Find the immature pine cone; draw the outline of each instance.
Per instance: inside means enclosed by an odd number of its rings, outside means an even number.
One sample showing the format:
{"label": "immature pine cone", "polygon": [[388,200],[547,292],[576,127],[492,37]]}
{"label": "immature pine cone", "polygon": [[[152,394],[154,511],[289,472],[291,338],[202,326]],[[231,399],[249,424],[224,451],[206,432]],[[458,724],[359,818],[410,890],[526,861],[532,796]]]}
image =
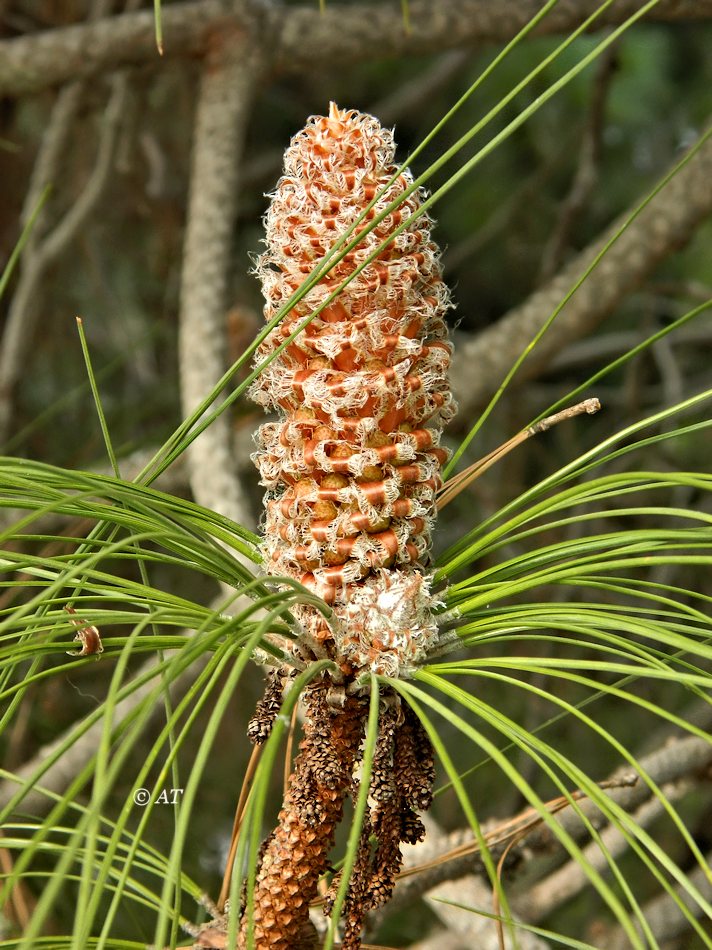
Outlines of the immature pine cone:
{"label": "immature pine cone", "polygon": [[[253,456],[267,489],[264,551],[267,571],[296,578],[333,606],[336,620],[330,627],[311,606],[295,610],[309,635],[329,647],[347,675],[365,669],[396,676],[425,655],[436,634],[428,582],[424,575],[445,449],[438,447],[441,429],[455,411],[446,375],[451,353],[443,316],[451,303],[441,276],[439,253],[430,236],[432,221],[425,215],[414,217],[425,196],[421,188],[409,195],[296,304],[256,352],[260,364],[403,222],[407,225],[260,375],[251,393],[265,408],[279,410],[281,420],[264,424],[258,434],[259,451]],[[285,169],[266,216],[266,249],[256,266],[266,300],[265,317],[270,320],[396,171],[392,133],[371,116],[330,106],[329,117],[313,117],[293,139],[285,157]],[[359,232],[413,183],[406,170],[397,177],[358,226]]]}

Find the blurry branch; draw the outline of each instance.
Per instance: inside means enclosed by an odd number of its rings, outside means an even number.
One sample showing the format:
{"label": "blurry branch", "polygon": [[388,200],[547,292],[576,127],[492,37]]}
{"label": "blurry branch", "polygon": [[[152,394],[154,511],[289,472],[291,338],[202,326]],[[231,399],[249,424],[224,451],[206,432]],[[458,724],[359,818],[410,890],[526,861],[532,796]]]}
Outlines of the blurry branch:
{"label": "blurry branch", "polygon": [[543,282],[553,277],[562,262],[577,220],[583,211],[595,187],[598,177],[601,152],[601,143],[606,102],[612,79],[616,69],[619,42],[606,49],[598,61],[592,87],[591,102],[580,145],[578,164],[568,193],[561,205],[557,222],[543,251],[538,282]]}
{"label": "blurry branch", "polygon": [[[216,37],[231,27],[245,27],[248,17],[260,19],[260,37],[269,49],[272,67],[279,71],[311,71],[316,61],[323,67],[396,56],[422,55],[474,44],[506,42],[541,9],[541,0],[514,0],[508,3],[494,3],[490,0],[409,0],[410,30],[405,32],[400,4],[375,2],[350,5],[327,3],[322,13],[315,3],[288,7],[264,0],[256,0],[236,11],[230,0],[202,0],[198,2],[167,4],[162,9],[163,40],[166,57],[202,54],[211,35]],[[73,79],[91,76],[124,65],[161,61],[155,49],[153,13],[145,11],[117,15],[97,23],[66,27],[0,42],[0,93],[7,95],[35,91]],[[537,30],[540,34],[567,33],[598,9],[600,0],[561,0]],[[649,15],[649,19],[670,22],[712,19],[712,0],[662,0]],[[619,24],[640,8],[640,0],[617,0],[597,22],[599,26]]]}
{"label": "blurry branch", "polygon": [[[519,916],[531,923],[538,923],[559,907],[590,885],[590,881],[581,864],[574,860],[570,860],[541,881],[528,888],[522,896],[511,901]],[[631,817],[636,826],[641,829],[647,828],[656,820],[666,815],[666,810],[659,798],[652,797],[639,808],[632,812]],[[629,849],[629,841],[616,825],[608,825],[601,834],[601,839],[612,859],[619,859]],[[583,849],[583,853],[592,866],[603,874],[609,868],[609,861],[597,842],[592,842]],[[661,789],[668,801],[673,802],[698,786],[694,780],[687,778],[675,783],[669,783]]]}
{"label": "blurry branch", "polygon": [[[367,3],[345,6],[327,2],[323,13],[306,4],[285,10],[272,18],[275,32],[274,59],[278,69],[291,71],[309,68],[315,59],[322,64],[336,64],[377,58],[419,55],[460,47],[508,41],[541,10],[543,0],[510,0],[506,3],[495,3],[488,0],[408,0],[410,30],[405,31],[399,4]],[[568,33],[600,8],[600,0],[561,0],[536,30],[538,34]],[[649,15],[650,20],[674,21],[697,20],[712,17],[712,0],[662,0]],[[598,28],[621,23],[641,9],[641,0],[617,0],[596,22]]]}
{"label": "blurry branch", "polygon": [[[674,349],[668,338],[663,338],[655,343],[652,348],[652,356],[658,370],[662,383],[665,404],[672,405],[684,398],[685,384],[684,372],[675,355]],[[670,431],[675,428],[674,420],[668,420],[665,424],[665,430]]]}
{"label": "blurry branch", "polygon": [[[625,391],[622,385],[608,385],[596,384],[596,390],[607,412],[615,411],[619,413],[615,420],[616,425],[625,424],[625,420],[633,421],[639,417],[641,407],[662,407],[664,403],[664,388],[660,383],[652,384],[641,383],[638,378],[639,374],[634,365],[625,368]],[[522,404],[526,398],[526,405],[548,405],[554,403],[561,395],[561,381],[545,385],[531,383],[526,387],[525,396],[519,395],[518,402]],[[695,372],[690,372],[685,379],[687,391],[692,393],[706,390],[710,383],[710,369],[706,368]],[[666,465],[665,459],[673,459],[676,455],[660,451],[655,456],[657,465]],[[609,471],[622,471],[626,464],[620,458],[610,463]],[[684,573],[676,573],[680,577],[684,577]],[[522,409],[515,409],[519,414]],[[706,506],[707,501],[700,503]]]}
{"label": "blurry branch", "polygon": [[[105,726],[104,718],[100,718],[64,751],[42,776],[38,784],[44,789],[61,796],[96,753],[100,743]],[[18,781],[6,780],[0,784],[0,809],[4,809],[17,791],[54,752],[67,741],[77,727],[76,722],[54,740],[40,749],[33,758],[13,772]],[[125,720],[156,687],[156,679],[152,678],[118,702],[114,710],[113,721],[117,725]],[[24,797],[18,808],[19,813],[40,816],[49,812],[54,804],[54,799],[33,788]],[[192,684],[201,667],[208,660],[206,656],[199,659],[170,684],[171,693],[174,697]],[[161,660],[152,657],[137,669],[135,678],[139,678],[158,664]],[[165,717],[165,707],[160,701],[154,705],[147,726],[158,717]],[[224,604],[222,597],[218,603]]]}
{"label": "blurry branch", "polygon": [[433,102],[438,93],[465,67],[472,54],[468,49],[449,53],[438,58],[429,68],[425,69],[408,82],[395,87],[393,91],[372,105],[369,110],[373,115],[377,116],[384,126],[416,114],[429,103]]}
{"label": "blurry branch", "polygon": [[[225,371],[227,293],[242,144],[260,64],[251,37],[229,30],[216,37],[205,61],[196,113],[189,201],[184,248],[180,299],[179,352],[182,411],[187,417],[204,399]],[[194,498],[201,504],[245,525],[253,521],[245,504],[232,453],[229,414],[223,413],[188,449],[188,465]]]}
{"label": "blurry branch", "polygon": [[[164,472],[152,483],[151,488],[173,495],[177,495],[187,492],[188,486],[188,477],[183,456],[181,456]],[[155,456],[158,446],[138,449],[119,458],[121,477],[126,481],[134,481]],[[112,475],[113,471],[109,464],[102,463],[93,467],[89,470],[97,474]]]}
{"label": "blurry branch", "polygon": [[[128,93],[128,81],[126,75],[118,74],[110,78],[110,96],[101,125],[94,167],[81,191],[58,221],[50,226],[47,206],[41,212],[22,255],[20,274],[9,310],[0,348],[0,444],[7,439],[12,417],[14,387],[23,374],[40,313],[43,276],[77,236],[101,198],[110,177],[119,131],[125,110]],[[23,209],[23,221],[27,221],[36,206],[43,191],[49,185],[57,185],[61,166],[66,156],[74,122],[85,91],[85,85],[80,82],[72,82],[59,91],[35,163]],[[91,17],[102,16],[108,5],[102,0],[93,5]]]}
{"label": "blurry branch", "polygon": [[[156,51],[153,10],[107,16],[99,22],[54,29],[0,42],[0,93],[8,95],[29,93],[79,78],[87,78],[123,66],[155,61],[156,65],[163,62]],[[198,0],[194,2],[164,7],[162,13],[164,44],[167,56],[177,53],[188,55],[202,53],[209,33],[218,30],[228,19],[229,4],[220,0]]]}
{"label": "blurry branch", "polygon": [[[494,911],[493,894],[490,885],[486,878],[470,873],[453,879],[447,879],[428,889],[424,896],[429,907],[440,919],[447,929],[448,934],[456,936],[463,947],[475,947],[479,950],[501,950],[495,922],[489,917],[476,913],[477,909],[491,915]],[[405,866],[411,865],[422,857],[422,848],[426,846],[429,854],[441,854],[447,850],[450,839],[430,816],[425,816],[426,836],[423,846],[410,850],[406,857]],[[520,950],[545,950],[549,945],[536,936],[517,929],[517,945]],[[472,910],[453,906],[445,901],[460,904]],[[513,945],[507,938],[504,945],[509,950]]]}
{"label": "blurry branch", "polygon": [[662,298],[667,297],[678,302],[682,298],[687,298],[698,303],[702,303],[712,298],[712,284],[706,284],[700,281],[690,280],[666,280],[653,283],[649,288],[650,292]]}
{"label": "blurry branch", "polygon": [[[664,893],[651,900],[641,908],[643,916],[657,942],[661,945],[678,937],[690,937],[690,926],[679,907],[669,894]],[[698,866],[689,874],[689,878],[707,901],[712,900],[712,885],[708,876]],[[605,945],[608,950],[629,950],[630,940],[619,927],[605,934]],[[683,888],[676,887],[675,890],[681,901],[696,918],[700,917],[703,911]],[[712,868],[712,851],[706,855],[706,864]],[[692,946],[686,942],[683,946]]]}
{"label": "blurry branch", "polygon": [[[661,261],[689,242],[698,226],[712,213],[712,137],[708,137],[699,150],[640,213],[609,249],[603,258],[564,308],[520,370],[514,382],[519,383],[542,372],[566,344],[587,334],[613,312],[625,296],[640,285]],[[613,222],[604,233],[561,270],[558,275],[489,328],[469,339],[460,338],[454,354],[451,376],[461,415],[465,416],[481,407],[501,383],[514,362],[583,273],[631,214],[630,209]]]}
{"label": "blurry branch", "polygon": [[[486,875],[484,863],[469,832],[457,831],[445,838],[432,836],[428,830],[428,836],[408,857],[409,873],[400,879],[388,908],[389,913],[407,905],[442,882],[456,880],[467,874]],[[547,824],[537,823],[512,847],[511,842],[535,816],[531,809],[526,809],[523,813],[505,821],[490,821],[482,828],[493,859],[496,863],[509,847],[507,866],[521,859],[531,862],[536,855],[549,856],[561,851],[561,843]],[[670,739],[667,744],[639,760],[642,767],[658,786],[669,786],[704,773],[712,764],[712,743],[702,738],[689,737]],[[627,812],[634,813],[653,800],[648,785],[642,781],[630,782],[635,776],[629,767],[615,772],[610,780],[615,785],[606,791],[606,796]],[[556,821],[579,843],[588,836],[588,830],[577,813],[570,808],[564,808],[556,813]],[[594,828],[600,829],[608,825],[605,816],[591,800],[584,798],[578,801],[578,807]]]}
{"label": "blurry branch", "polygon": [[[495,206],[478,230],[474,230],[451,247],[445,249],[442,256],[443,269],[447,275],[457,271],[464,266],[469,267],[481,250],[495,241],[502,233],[513,229],[512,219],[533,200],[555,173],[564,167],[564,159],[575,146],[575,139],[562,130],[562,147],[533,169],[532,173],[516,184]],[[456,283],[457,279],[456,273],[452,280]]]}
{"label": "blurry branch", "polygon": [[[614,359],[624,352],[640,343],[640,333],[626,330],[598,334],[594,337],[575,342],[566,347],[549,365],[547,372],[557,373],[563,370],[567,371],[583,366],[602,363]],[[672,347],[678,349],[702,347],[712,343],[712,323],[707,325],[703,322],[694,323],[680,328],[669,340]],[[705,300],[712,298],[712,288],[709,288]]]}
{"label": "blurry branch", "polygon": [[[0,346],[0,445],[7,440],[12,414],[14,389],[24,370],[25,357],[29,351],[37,318],[37,299],[41,275],[47,265],[43,255],[42,232],[46,229],[47,209],[46,205],[37,218],[22,255],[19,280],[11,303]],[[73,122],[83,93],[84,85],[77,82],[66,86],[59,92],[42,139],[22,211],[23,225],[29,220],[46,186],[55,179],[59,163],[64,154]]]}
{"label": "blurry branch", "polygon": [[259,152],[251,157],[244,156],[242,179],[245,192],[249,193],[257,188],[271,187],[281,174],[284,156],[284,148],[278,147]]}
{"label": "blurry branch", "polygon": [[409,950],[466,950],[465,946],[457,936],[446,930],[442,929],[437,929],[427,937],[420,941],[409,945]]}

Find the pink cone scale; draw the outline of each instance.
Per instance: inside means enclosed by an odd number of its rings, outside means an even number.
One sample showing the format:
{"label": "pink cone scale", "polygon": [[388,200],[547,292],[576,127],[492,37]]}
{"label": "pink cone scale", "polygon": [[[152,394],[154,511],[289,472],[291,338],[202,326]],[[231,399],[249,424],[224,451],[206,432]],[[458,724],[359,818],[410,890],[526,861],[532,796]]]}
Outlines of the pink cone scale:
{"label": "pink cone scale", "polygon": [[[442,428],[455,412],[447,374],[451,353],[444,316],[451,304],[441,273],[438,249],[431,237],[432,221],[426,214],[416,215],[426,194],[419,188],[408,195],[351,250],[288,313],[257,350],[257,365],[272,357],[276,348],[378,248],[377,255],[262,372],[251,389],[253,399],[280,417],[259,427],[255,460],[266,488],[263,550],[267,573],[295,578],[333,607],[333,619],[327,623],[315,607],[303,606],[295,611],[309,642],[319,642],[349,677],[367,670],[398,677],[424,657],[436,636],[427,566],[441,467],[448,454],[439,444]],[[265,298],[264,318],[271,320],[339,239],[379,196],[355,231],[360,234],[389,205],[412,187],[412,175],[405,169],[390,183],[397,169],[392,133],[367,114],[341,110],[332,103],[327,117],[313,117],[293,139],[285,155],[284,170],[265,218],[266,248],[256,265]],[[404,229],[384,245],[402,223]]]}

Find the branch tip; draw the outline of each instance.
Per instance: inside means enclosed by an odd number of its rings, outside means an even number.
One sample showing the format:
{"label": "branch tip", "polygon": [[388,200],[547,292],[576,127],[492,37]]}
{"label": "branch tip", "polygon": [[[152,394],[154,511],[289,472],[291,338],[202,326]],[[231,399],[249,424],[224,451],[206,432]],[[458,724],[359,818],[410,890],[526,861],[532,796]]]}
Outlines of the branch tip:
{"label": "branch tip", "polygon": [[601,404],[598,398],[592,397],[545,418],[536,423],[527,430],[527,435],[534,435],[546,431],[555,425],[561,422],[584,413],[592,415],[600,410]]}

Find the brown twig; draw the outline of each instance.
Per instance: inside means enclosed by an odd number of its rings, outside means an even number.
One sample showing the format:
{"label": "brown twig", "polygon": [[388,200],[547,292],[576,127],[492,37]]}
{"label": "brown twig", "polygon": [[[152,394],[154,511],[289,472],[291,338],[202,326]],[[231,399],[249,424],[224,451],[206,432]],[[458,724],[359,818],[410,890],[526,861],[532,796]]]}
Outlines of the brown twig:
{"label": "brown twig", "polygon": [[[502,854],[508,854],[514,846],[520,843],[536,828],[540,827],[544,820],[536,809],[528,807],[519,814],[511,818],[498,822],[485,833],[484,838],[488,848],[499,854],[501,845],[505,845]],[[423,863],[412,865],[399,875],[399,881],[418,875],[438,867],[444,862],[448,862],[476,854],[480,851],[479,843],[469,838],[466,841],[440,854],[433,860]],[[579,802],[587,798],[584,792],[576,790],[568,797],[559,796],[544,804],[549,814],[556,814],[571,806],[571,802]],[[597,783],[601,790],[634,787],[637,777],[626,775]]]}
{"label": "brown twig", "polygon": [[[26,892],[24,881],[19,880],[13,888],[2,911],[5,916],[17,923],[21,931],[28,926],[31,920],[31,898]],[[0,837],[0,869],[4,878],[9,877],[13,869],[12,853],[6,848],[2,847],[2,837]]]}
{"label": "brown twig", "polygon": [[262,750],[262,745],[255,745],[245,772],[235,814],[231,836],[231,841],[219,897],[216,905],[219,911],[223,911],[229,895],[233,866],[237,849],[239,834],[245,809],[255,773],[258,765]]}
{"label": "brown twig", "polygon": [[447,481],[439,493],[437,501],[437,509],[440,510],[448,504],[470,484],[488,469],[520,444],[533,436],[546,431],[558,423],[575,417],[584,413],[593,414],[600,410],[601,404],[597,398],[592,397],[543,419],[524,430],[470,466]]}

